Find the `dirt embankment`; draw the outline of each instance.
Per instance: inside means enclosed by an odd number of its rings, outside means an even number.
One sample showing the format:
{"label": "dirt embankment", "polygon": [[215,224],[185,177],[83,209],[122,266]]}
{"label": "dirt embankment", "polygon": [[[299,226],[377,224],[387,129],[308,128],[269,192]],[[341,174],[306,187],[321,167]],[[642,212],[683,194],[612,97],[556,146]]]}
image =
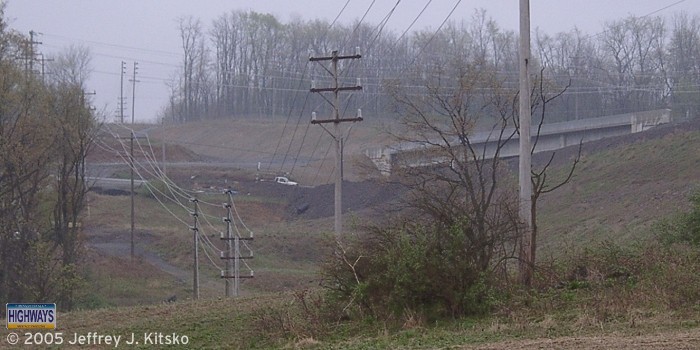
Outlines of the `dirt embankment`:
{"label": "dirt embankment", "polygon": [[[97,141],[88,154],[87,159],[88,163],[125,163],[130,151],[130,140],[126,139],[119,140],[109,137]],[[202,157],[182,145],[172,144],[165,144],[165,150],[166,162],[192,162],[201,161]],[[149,160],[158,162],[162,162],[163,149],[160,143],[151,145],[134,143],[134,157],[136,161],[145,162]]]}
{"label": "dirt embankment", "polygon": [[[310,187],[281,185],[271,182],[264,181],[262,182],[248,182],[240,183],[239,193],[243,195],[249,194],[269,198],[275,198],[287,204],[287,214],[289,219],[315,219],[334,216],[334,193],[335,189],[333,184]],[[365,210],[372,210],[377,211],[386,209],[387,204],[398,201],[406,189],[400,185],[378,181],[353,182],[347,181],[343,183],[343,213],[358,212]]]}

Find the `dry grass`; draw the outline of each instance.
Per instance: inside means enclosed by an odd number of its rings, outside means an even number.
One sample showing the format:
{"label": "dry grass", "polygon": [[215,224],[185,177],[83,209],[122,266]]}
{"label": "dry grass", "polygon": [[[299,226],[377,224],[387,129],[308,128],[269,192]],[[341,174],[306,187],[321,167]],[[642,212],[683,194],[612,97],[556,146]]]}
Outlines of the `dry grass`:
{"label": "dry grass", "polygon": [[[303,146],[301,143],[302,135],[306,130],[306,124],[300,127],[294,139],[292,139],[294,125],[289,125],[283,136],[284,123],[279,121],[247,120],[219,120],[199,123],[190,123],[181,125],[169,126],[164,130],[153,130],[152,134],[153,140],[176,140],[199,154],[229,162],[250,164],[249,169],[254,171],[254,165],[261,161],[266,170],[273,155],[276,155],[272,169],[277,169],[289,148],[291,153],[288,160],[295,158],[298,151],[300,161],[297,165],[294,177],[304,183],[326,183],[333,169],[333,152],[326,152],[331,145],[331,138],[322,128],[314,126],[309,127]],[[363,154],[366,148],[385,146],[394,143],[386,131],[397,127],[385,125],[380,122],[367,120],[353,125],[351,138],[345,149],[347,159]],[[353,181],[359,180],[361,170],[350,166],[345,166],[346,179]],[[291,164],[286,164],[285,170],[291,169]]]}
{"label": "dry grass", "polygon": [[[298,298],[291,294],[260,294],[265,291],[296,290],[314,285],[322,234],[332,226],[329,219],[288,222],[280,212],[281,204],[264,198],[242,200],[239,209],[256,233],[254,265],[257,277],[242,287],[247,296],[233,301],[216,299],[224,293],[215,269],[205,268],[202,273],[207,300],[197,301],[185,300],[191,292],[191,281],[187,278],[183,283],[151,265],[122,258],[87,255],[93,282],[89,291],[95,306],[132,305],[136,306],[59,314],[59,327],[67,331],[142,332],[146,330],[190,334],[195,348],[230,348],[231,343],[240,348],[464,348],[469,344],[483,348],[575,348],[690,347],[700,341],[698,293],[700,286],[691,253],[680,247],[675,255],[662,256],[656,248],[645,253],[656,265],[632,259],[617,259],[614,263],[639,272],[635,283],[606,278],[606,269],[614,264],[600,257],[591,260],[589,277],[580,288],[553,288],[510,304],[493,317],[427,324],[418,317],[404,319],[399,327],[370,321],[328,324],[328,330],[310,334],[309,327],[316,316],[299,310]],[[626,145],[586,155],[577,176],[571,184],[543,199],[541,210],[541,257],[574,256],[583,244],[606,239],[626,245],[653,236],[647,227],[650,222],[683,206],[692,184],[700,182],[700,158],[696,151],[700,145],[700,132],[681,132],[661,139]],[[186,226],[173,218],[152,199],[137,196],[137,222],[139,243],[171,264],[188,272],[191,266],[191,235]],[[91,216],[86,223],[90,236],[107,240],[120,239],[129,229],[128,197],[91,196]],[[178,129],[166,130],[167,137],[182,137],[187,142],[213,142],[212,132],[224,133],[232,124],[261,142],[259,150],[272,153],[281,129],[260,123],[253,124],[220,122],[190,134]],[[267,308],[270,318],[284,321],[290,332],[281,335],[265,334],[251,325],[260,321],[260,311]],[[361,130],[357,125],[357,144],[380,145],[384,138],[372,130]],[[233,153],[222,149],[220,153],[249,161],[264,153]],[[178,294],[179,303],[166,305],[159,303],[172,292]],[[567,276],[556,268],[565,268],[552,263],[552,276]],[[185,211],[169,204],[183,218],[189,219]],[[212,152],[212,147],[199,146],[198,150]],[[236,140],[242,146],[250,141]]]}

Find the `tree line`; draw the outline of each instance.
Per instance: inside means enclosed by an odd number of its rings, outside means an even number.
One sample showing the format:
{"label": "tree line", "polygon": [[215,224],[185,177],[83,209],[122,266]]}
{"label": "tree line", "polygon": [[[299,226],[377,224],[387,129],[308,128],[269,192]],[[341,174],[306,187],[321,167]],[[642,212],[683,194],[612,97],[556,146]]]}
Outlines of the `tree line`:
{"label": "tree line", "polygon": [[86,49],[72,48],[56,56],[46,68],[49,74],[40,74],[40,60],[31,39],[10,29],[4,17],[4,5],[0,5],[0,300],[11,302],[57,302],[62,309],[70,309],[74,305],[82,280],[78,266],[82,257],[81,240],[81,218],[86,202],[86,179],[85,158],[90,150],[97,127],[95,113],[89,106],[89,98],[85,92],[85,82],[89,68],[90,55]]}
{"label": "tree line", "polygon": [[[405,78],[407,72],[428,74],[432,67],[446,67],[446,63],[458,59],[465,62],[485,62],[498,71],[500,79],[513,90],[518,88],[517,33],[502,28],[483,10],[476,10],[469,21],[449,22],[438,31],[427,29],[398,33],[384,26],[358,21],[347,24],[331,24],[326,21],[295,19],[283,24],[273,15],[254,12],[236,11],[224,13],[207,25],[192,17],[179,18],[178,25],[183,53],[181,67],[170,85],[170,103],[163,108],[162,116],[166,121],[181,122],[212,118],[266,118],[324,112],[322,103],[307,94],[313,80],[317,87],[330,86],[330,77],[321,67],[309,63],[309,56],[328,56],[333,49],[353,55],[358,47],[363,56],[361,60],[340,66],[342,85],[355,85],[358,77],[365,91],[352,97],[345,107],[353,113],[355,108],[365,108],[365,115],[380,118],[396,116],[387,86],[400,79],[405,86],[413,86],[417,95],[425,93],[418,81],[413,82]],[[537,66],[545,67],[548,84],[570,87],[560,100],[550,106],[554,120],[567,120],[670,107],[677,116],[687,117],[696,114],[700,105],[700,16],[680,13],[667,22],[661,17],[628,17],[606,23],[600,33],[590,34],[574,29],[552,35],[538,31],[533,36],[533,57]]]}

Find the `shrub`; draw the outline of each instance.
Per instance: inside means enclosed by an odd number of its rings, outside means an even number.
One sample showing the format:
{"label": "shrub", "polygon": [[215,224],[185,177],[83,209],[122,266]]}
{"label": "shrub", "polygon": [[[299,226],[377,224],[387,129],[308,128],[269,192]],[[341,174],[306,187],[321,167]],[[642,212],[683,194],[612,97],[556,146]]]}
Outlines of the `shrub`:
{"label": "shrub", "polygon": [[492,249],[483,242],[473,242],[469,240],[471,227],[464,218],[449,227],[407,223],[397,228],[374,228],[367,233],[342,242],[337,242],[335,254],[322,268],[325,284],[334,299],[346,305],[345,310],[355,304],[358,310],[384,319],[412,317],[416,316],[430,320],[447,317],[481,314],[489,311],[496,299],[489,272],[489,266],[484,267],[479,258],[479,250]]}
{"label": "shrub", "polygon": [[661,220],[655,227],[659,234],[659,238],[663,243],[668,244],[686,242],[696,246],[700,245],[700,191],[696,191],[690,198],[692,208],[689,213],[681,213],[670,219]]}

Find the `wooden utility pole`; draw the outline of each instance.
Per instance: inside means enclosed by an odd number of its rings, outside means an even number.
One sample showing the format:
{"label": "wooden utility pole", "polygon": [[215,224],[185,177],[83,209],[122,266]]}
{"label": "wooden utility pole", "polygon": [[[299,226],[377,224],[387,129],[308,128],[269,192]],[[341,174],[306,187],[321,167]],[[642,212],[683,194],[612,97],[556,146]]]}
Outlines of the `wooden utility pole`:
{"label": "wooden utility pole", "polygon": [[133,262],[135,255],[134,239],[135,231],[135,200],[134,177],[134,171],[135,167],[134,158],[134,141],[135,135],[132,129],[130,136],[130,154],[129,154],[131,174],[130,179],[130,188],[131,214],[130,238],[131,258],[132,262]]}
{"label": "wooden utility pole", "polygon": [[334,139],[335,143],[336,172],[335,181],[335,234],[339,237],[342,233],[342,182],[343,178],[342,167],[342,148],[343,136],[341,132],[340,123],[362,121],[361,113],[358,109],[358,115],[354,118],[340,118],[339,108],[340,110],[339,95],[339,91],[351,91],[362,90],[362,86],[340,87],[338,80],[338,61],[348,59],[360,59],[359,47],[355,55],[339,56],[337,50],[333,51],[331,56],[323,57],[310,57],[310,61],[314,62],[321,61],[331,61],[332,67],[331,73],[333,77],[333,86],[328,88],[316,88],[312,85],[311,92],[333,92],[333,99],[332,103],[333,109],[333,118],[325,120],[316,120],[315,113],[312,116],[311,124],[317,124],[334,123],[334,128],[333,132],[328,131]]}
{"label": "wooden utility pole", "polygon": [[[131,256],[132,262],[135,254],[134,249],[135,221],[135,208],[134,175],[134,171],[135,167],[134,160],[134,141],[135,135],[132,129],[130,140],[130,150],[131,172]],[[137,80],[136,81],[137,66],[138,62],[134,62],[133,73],[133,79],[131,80],[133,84],[132,91],[132,107],[131,124],[134,125],[135,104],[134,106],[135,98],[135,88]],[[123,117],[123,107],[122,109],[122,119]]]}
{"label": "wooden utility pole", "polygon": [[28,68],[30,75],[35,73],[34,72],[34,62],[36,58],[36,56],[35,45],[39,44],[43,44],[41,42],[35,41],[35,36],[39,33],[37,33],[32,30],[30,30],[29,53],[29,60],[28,62],[29,66],[29,70]]}
{"label": "wooden utility pole", "polygon": [[132,82],[132,108],[131,123],[134,124],[135,112],[135,87],[137,82],[141,82],[138,80],[136,80],[136,76],[138,68],[138,62],[134,62],[133,65],[133,77],[130,81]]}
{"label": "wooden utility pole", "polygon": [[[129,158],[130,174],[130,200],[131,204],[130,213],[130,219],[131,223],[130,228],[130,251],[132,262],[135,256],[135,190],[135,168],[134,145],[134,140],[138,137],[144,137],[142,136],[136,136],[133,130],[131,130],[129,138],[130,142]],[[118,139],[124,139],[123,137],[117,136]]]}
{"label": "wooden utility pole", "polygon": [[124,89],[123,83],[124,79],[124,75],[126,74],[126,62],[122,61],[121,60],[120,73],[120,95],[119,99],[120,113],[120,123],[124,125],[124,102],[125,102],[123,89]]}
{"label": "wooden utility pole", "polygon": [[[231,227],[233,219],[233,216],[231,211],[232,205],[232,195],[233,193],[230,189],[224,192],[228,197],[228,201],[223,205],[227,210],[227,215],[224,219],[226,226],[226,236],[221,238],[226,240],[226,257],[235,257],[235,252],[233,242],[234,239]],[[225,263],[226,269],[225,275],[229,276],[233,275],[233,282],[230,278],[225,278],[225,286],[226,290],[225,293],[226,297],[237,296],[238,294],[238,285],[237,285],[239,273],[234,268],[234,259],[226,259]]]}
{"label": "wooden utility pole", "polygon": [[163,118],[163,127],[162,146],[162,171],[164,176],[167,176],[166,167],[166,145],[165,124],[165,118]]}
{"label": "wooden utility pole", "polygon": [[232,232],[232,225],[235,225],[232,213],[233,205],[233,197],[234,191],[230,189],[223,192],[228,196],[227,202],[224,204],[224,208],[227,209],[227,216],[222,219],[227,225],[226,233],[221,233],[221,239],[226,241],[226,251],[221,252],[220,258],[226,261],[226,269],[221,272],[221,278],[225,278],[225,282],[226,289],[225,293],[226,297],[235,297],[239,296],[240,290],[240,282],[242,278],[253,278],[253,273],[251,269],[249,276],[240,276],[240,261],[244,259],[253,259],[253,253],[248,246],[248,256],[242,256],[240,252],[240,241],[253,241],[252,231],[249,237],[241,237],[238,231],[235,233]]}
{"label": "wooden utility pole", "polygon": [[199,213],[199,202],[197,198],[192,198],[191,200],[194,204],[194,211],[192,214],[194,221],[194,225],[191,229],[193,232],[193,253],[194,257],[193,272],[193,298],[198,301],[199,297],[199,278],[198,269],[199,265],[198,252],[199,228],[199,221],[198,217]]}
{"label": "wooden utility pole", "polygon": [[520,134],[519,141],[519,180],[520,190],[519,213],[520,219],[524,224],[524,231],[521,238],[519,271],[521,283],[528,286],[531,284],[533,272],[532,250],[535,246],[532,235],[532,209],[531,156],[531,110],[529,74],[530,52],[530,17],[529,0],[520,0],[520,34],[519,57],[519,130]]}

